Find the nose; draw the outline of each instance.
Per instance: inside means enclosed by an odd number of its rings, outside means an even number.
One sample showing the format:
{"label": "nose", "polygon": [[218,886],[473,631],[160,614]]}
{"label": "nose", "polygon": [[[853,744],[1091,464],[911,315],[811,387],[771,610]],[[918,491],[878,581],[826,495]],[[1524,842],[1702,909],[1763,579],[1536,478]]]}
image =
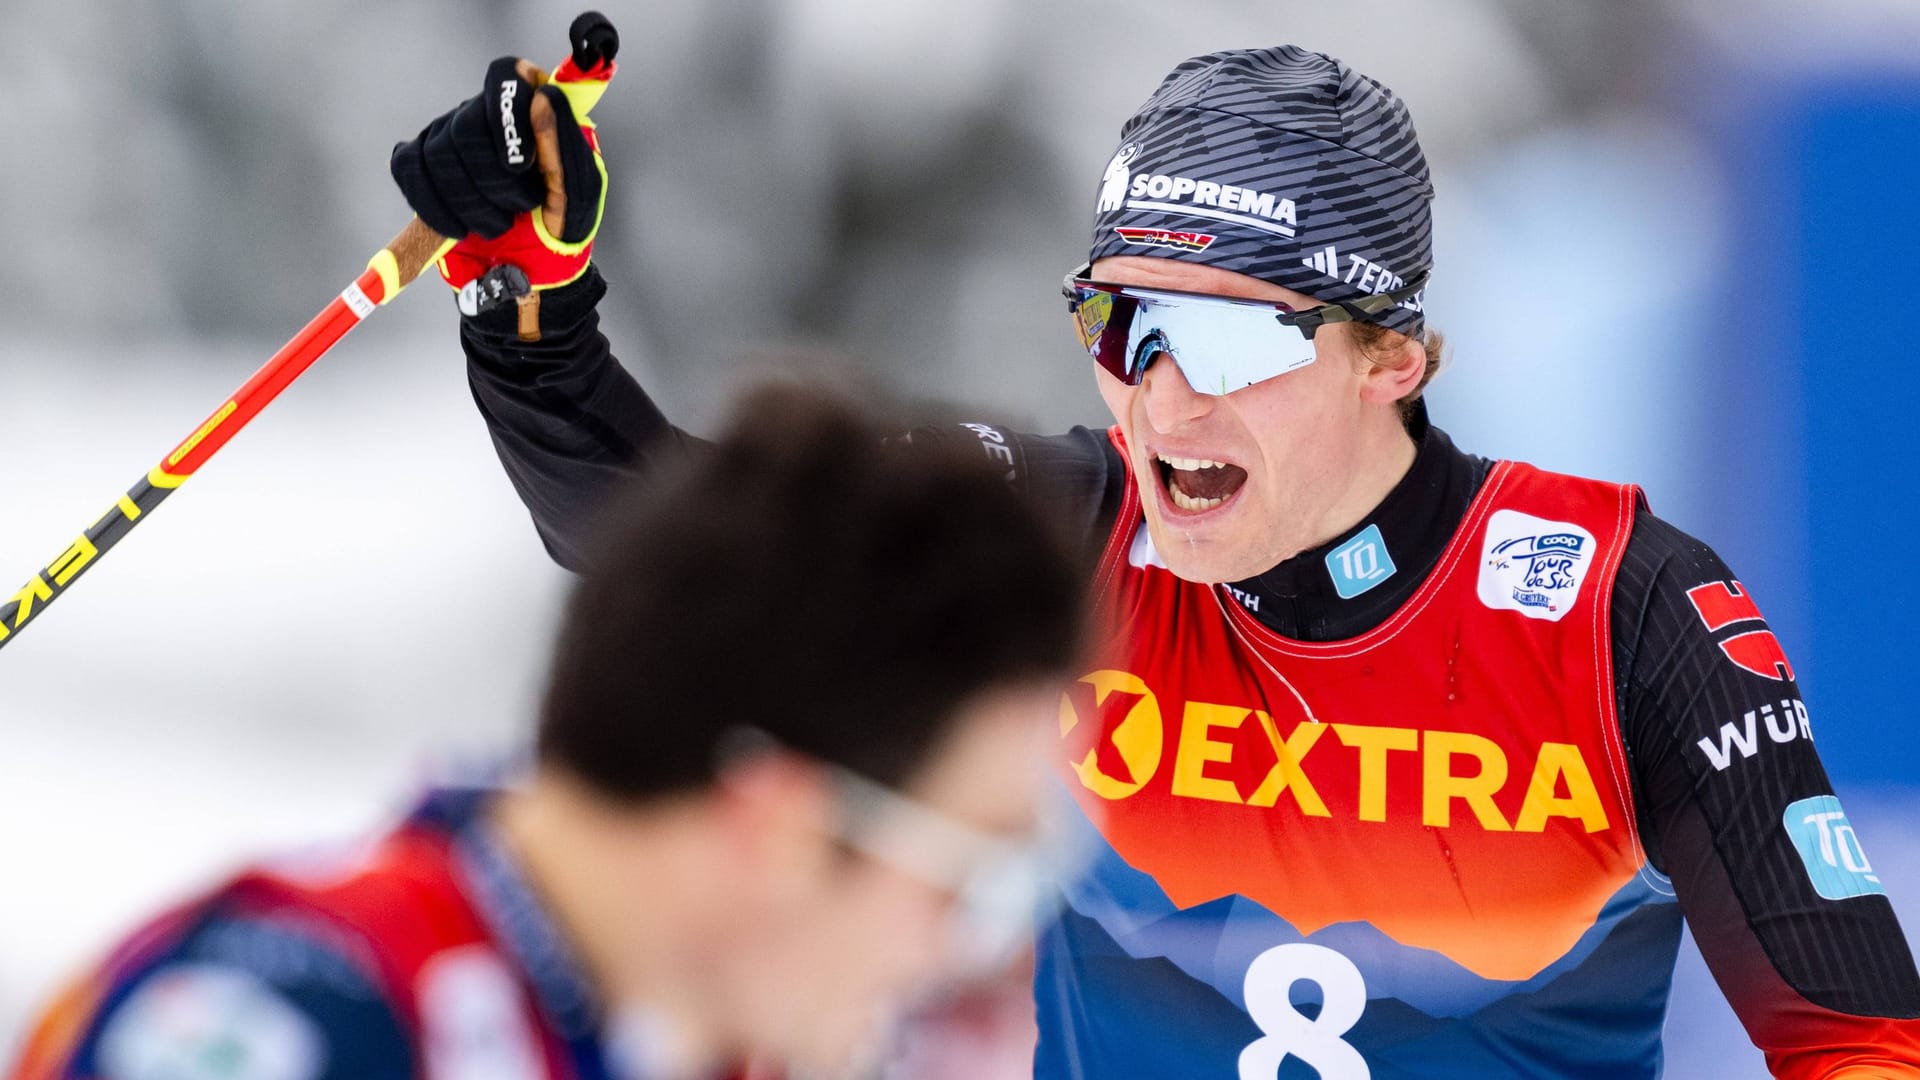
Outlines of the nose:
{"label": "nose", "polygon": [[1215,398],[1194,391],[1177,364],[1170,355],[1163,353],[1143,372],[1139,392],[1143,397],[1146,419],[1157,432],[1169,433],[1183,425],[1199,421],[1209,414],[1215,406]]}

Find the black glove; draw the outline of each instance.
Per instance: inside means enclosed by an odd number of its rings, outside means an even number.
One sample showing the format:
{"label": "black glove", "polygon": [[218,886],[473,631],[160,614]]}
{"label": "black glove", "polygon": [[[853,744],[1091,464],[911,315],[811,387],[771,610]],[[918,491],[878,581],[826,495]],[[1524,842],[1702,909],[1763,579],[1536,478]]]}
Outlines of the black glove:
{"label": "black glove", "polygon": [[546,95],[554,113],[563,187],[568,197],[560,241],[576,243],[591,234],[600,202],[602,179],[591,148],[562,92],[550,84],[537,89],[518,72],[516,58],[503,57],[490,64],[481,93],[432,121],[414,140],[396,145],[390,159],[390,171],[413,211],[433,230],[456,241],[474,234],[490,240],[507,232],[517,216],[542,206],[547,184],[538,164],[531,112],[533,93]]}

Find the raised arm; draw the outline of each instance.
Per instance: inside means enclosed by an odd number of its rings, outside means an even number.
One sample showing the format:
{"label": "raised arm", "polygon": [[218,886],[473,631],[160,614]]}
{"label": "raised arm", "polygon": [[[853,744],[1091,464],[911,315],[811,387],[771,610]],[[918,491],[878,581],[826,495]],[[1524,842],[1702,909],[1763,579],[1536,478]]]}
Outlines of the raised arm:
{"label": "raised arm", "polygon": [[[504,466],[555,561],[576,571],[601,497],[616,480],[647,471],[699,450],[704,443],[671,424],[614,356],[595,312],[607,288],[590,261],[604,206],[607,172],[590,114],[611,75],[611,64],[588,73],[562,67],[550,81],[524,61],[502,58],[490,68],[481,93],[433,121],[415,138],[394,149],[392,174],[416,213],[443,235],[463,238],[438,263],[449,284],[460,290],[462,343],[474,396]],[[1056,517],[1070,536],[1097,546],[1119,505],[1124,469],[1103,434],[1080,427],[1058,437],[1025,435],[986,423],[920,427],[891,440],[902,453],[928,441],[965,440],[1008,470],[1008,478]],[[526,154],[526,131],[534,132],[535,155]]]}
{"label": "raised arm", "polygon": [[394,147],[391,174],[414,211],[440,234],[461,239],[438,260],[439,271],[458,294],[470,385],[506,471],[527,506],[549,551],[560,564],[576,569],[602,493],[618,478],[697,444],[669,423],[612,355],[594,310],[606,287],[592,264],[593,246],[604,214],[607,174],[591,113],[613,77],[617,37],[599,41],[598,55],[577,54],[550,77],[524,60],[504,56],[489,67],[480,93],[433,120],[415,138]]}
{"label": "raised arm", "polygon": [[538,341],[520,341],[512,308],[462,318],[461,343],[467,357],[469,384],[504,468],[526,506],[549,553],[563,566],[577,571],[601,495],[621,479],[668,463],[706,444],[672,424],[613,355],[594,308],[606,287],[591,267],[580,280],[544,295],[541,310],[542,335]]}

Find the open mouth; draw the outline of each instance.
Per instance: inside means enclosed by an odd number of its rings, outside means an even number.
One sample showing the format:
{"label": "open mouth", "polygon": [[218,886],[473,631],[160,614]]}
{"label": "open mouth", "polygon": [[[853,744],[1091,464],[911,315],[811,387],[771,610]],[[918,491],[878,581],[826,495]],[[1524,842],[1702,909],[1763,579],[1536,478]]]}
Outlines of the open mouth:
{"label": "open mouth", "polygon": [[1181,510],[1198,513],[1224,504],[1244,483],[1248,475],[1244,469],[1236,465],[1208,459],[1186,458],[1156,453],[1155,463],[1173,506]]}

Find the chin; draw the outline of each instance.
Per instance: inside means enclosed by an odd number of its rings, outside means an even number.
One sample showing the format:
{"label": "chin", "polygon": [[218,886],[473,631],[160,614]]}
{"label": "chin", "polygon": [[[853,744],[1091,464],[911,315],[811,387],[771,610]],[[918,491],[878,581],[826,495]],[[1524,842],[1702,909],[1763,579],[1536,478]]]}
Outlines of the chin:
{"label": "chin", "polygon": [[1174,524],[1160,517],[1150,507],[1146,513],[1148,529],[1156,550],[1169,570],[1181,579],[1202,584],[1228,583],[1253,577],[1271,567],[1247,556],[1244,544],[1236,543],[1230,521],[1217,521]]}

